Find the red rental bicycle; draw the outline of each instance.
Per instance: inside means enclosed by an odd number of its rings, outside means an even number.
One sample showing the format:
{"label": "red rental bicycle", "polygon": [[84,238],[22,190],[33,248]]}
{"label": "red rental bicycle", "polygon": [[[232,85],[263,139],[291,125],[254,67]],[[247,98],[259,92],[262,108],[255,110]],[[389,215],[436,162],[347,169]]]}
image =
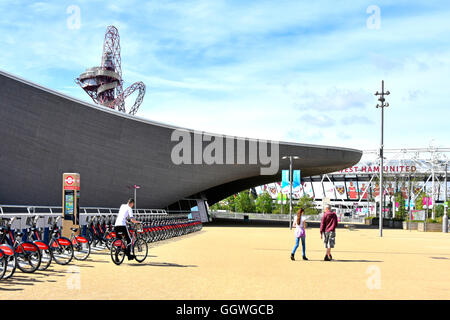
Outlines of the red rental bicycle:
{"label": "red rental bicycle", "polygon": [[36,215],[34,218],[30,217],[27,218],[27,225],[32,225],[28,230],[27,239],[37,245],[41,253],[41,263],[38,269],[42,271],[47,269],[50,265],[52,260],[52,253],[49,247],[45,242],[40,239],[39,230],[37,227],[37,222],[40,216]]}
{"label": "red rental bicycle", "polygon": [[16,255],[14,251],[13,247],[7,244],[0,244],[0,248],[3,252],[5,258],[7,262],[7,268],[5,274],[3,275],[3,279],[7,279],[11,277],[14,273],[16,269],[17,266]]}
{"label": "red rental bicycle", "polygon": [[3,251],[3,250],[0,249],[0,280],[2,279],[6,272],[7,268],[7,263],[6,256]]}
{"label": "red rental bicycle", "polygon": [[129,229],[132,235],[131,243],[127,243],[125,235],[120,232],[117,234],[117,238],[112,242],[110,252],[112,261],[117,265],[120,265],[123,261],[126,254],[126,248],[130,246],[130,253],[134,255],[136,261],[140,263],[144,261],[148,254],[148,247],[147,243],[143,238],[143,232],[142,223],[136,224],[129,224],[135,227]]}
{"label": "red rental bicycle", "polygon": [[52,217],[49,217],[48,224],[53,226],[49,227],[49,232],[51,236],[49,243],[49,247],[52,253],[52,256],[56,263],[63,265],[70,263],[74,256],[74,250],[73,246],[71,242],[68,238],[60,236],[60,231],[58,225],[58,221],[62,218],[59,215],[53,222]]}
{"label": "red rental bicycle", "polygon": [[90,254],[91,250],[91,247],[89,242],[87,238],[84,237],[79,235],[75,235],[75,232],[79,231],[78,230],[78,228],[71,228],[72,233],[70,239],[69,239],[72,244],[74,252],[74,258],[81,261],[87,259]]}
{"label": "red rental bicycle", "polygon": [[17,266],[22,272],[27,273],[32,273],[36,271],[39,267],[41,262],[41,254],[38,246],[31,242],[26,241],[22,241],[23,233],[18,231],[13,235],[11,228],[12,223],[15,221],[16,217],[9,219],[3,219],[7,221],[6,227],[0,227],[0,243],[9,244],[13,249],[16,256]]}

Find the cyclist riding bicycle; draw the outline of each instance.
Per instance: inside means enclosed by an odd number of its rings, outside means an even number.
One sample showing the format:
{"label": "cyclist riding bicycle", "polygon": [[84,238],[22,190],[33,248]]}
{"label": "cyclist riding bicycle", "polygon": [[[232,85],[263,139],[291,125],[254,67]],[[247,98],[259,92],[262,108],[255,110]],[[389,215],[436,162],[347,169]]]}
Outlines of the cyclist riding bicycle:
{"label": "cyclist riding bicycle", "polygon": [[125,236],[127,243],[126,253],[128,260],[132,260],[136,257],[130,253],[130,248],[131,238],[128,231],[127,224],[127,219],[130,218],[130,221],[137,224],[141,222],[133,218],[133,209],[135,200],[131,197],[126,204],[122,204],[119,211],[114,227],[114,229],[117,235],[121,232]]}

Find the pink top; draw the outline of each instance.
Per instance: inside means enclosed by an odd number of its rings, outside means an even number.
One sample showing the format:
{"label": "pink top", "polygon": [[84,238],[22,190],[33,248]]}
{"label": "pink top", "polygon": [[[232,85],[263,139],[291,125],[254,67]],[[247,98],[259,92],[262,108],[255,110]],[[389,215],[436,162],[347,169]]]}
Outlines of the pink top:
{"label": "pink top", "polygon": [[295,226],[295,237],[297,238],[305,236],[304,223],[306,220],[305,214],[301,216],[300,225],[297,225],[297,217],[294,217],[293,226],[294,228]]}

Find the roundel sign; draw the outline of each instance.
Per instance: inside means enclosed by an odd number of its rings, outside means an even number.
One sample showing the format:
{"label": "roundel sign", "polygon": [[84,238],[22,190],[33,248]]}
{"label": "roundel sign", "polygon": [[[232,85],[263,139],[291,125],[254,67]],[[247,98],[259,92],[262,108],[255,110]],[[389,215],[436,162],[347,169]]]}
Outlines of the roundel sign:
{"label": "roundel sign", "polygon": [[73,184],[75,180],[74,179],[72,176],[67,176],[65,180],[66,184],[71,185]]}

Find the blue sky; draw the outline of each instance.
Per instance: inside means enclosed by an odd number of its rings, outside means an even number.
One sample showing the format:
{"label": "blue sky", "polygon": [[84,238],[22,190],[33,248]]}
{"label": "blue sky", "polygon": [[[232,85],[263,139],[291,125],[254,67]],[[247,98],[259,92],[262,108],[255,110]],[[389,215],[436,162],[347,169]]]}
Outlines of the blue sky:
{"label": "blue sky", "polygon": [[[41,1],[0,1],[0,69],[86,101],[91,100],[73,81],[85,68],[100,65],[104,33],[108,25],[116,25],[121,37],[123,78],[126,86],[142,80],[148,89],[138,115],[149,119],[217,133],[296,142],[371,149],[378,148],[380,139],[380,113],[374,92],[380,89],[382,78],[391,94],[388,98],[390,106],[385,113],[385,144],[386,148],[427,147],[433,138],[436,146],[449,147],[450,133],[448,121],[450,117],[450,4],[445,1],[181,1]],[[67,11],[71,5],[80,8],[80,28],[69,28],[68,21],[73,14]],[[380,29],[368,28],[373,11],[366,12],[371,5],[380,8]]]}

